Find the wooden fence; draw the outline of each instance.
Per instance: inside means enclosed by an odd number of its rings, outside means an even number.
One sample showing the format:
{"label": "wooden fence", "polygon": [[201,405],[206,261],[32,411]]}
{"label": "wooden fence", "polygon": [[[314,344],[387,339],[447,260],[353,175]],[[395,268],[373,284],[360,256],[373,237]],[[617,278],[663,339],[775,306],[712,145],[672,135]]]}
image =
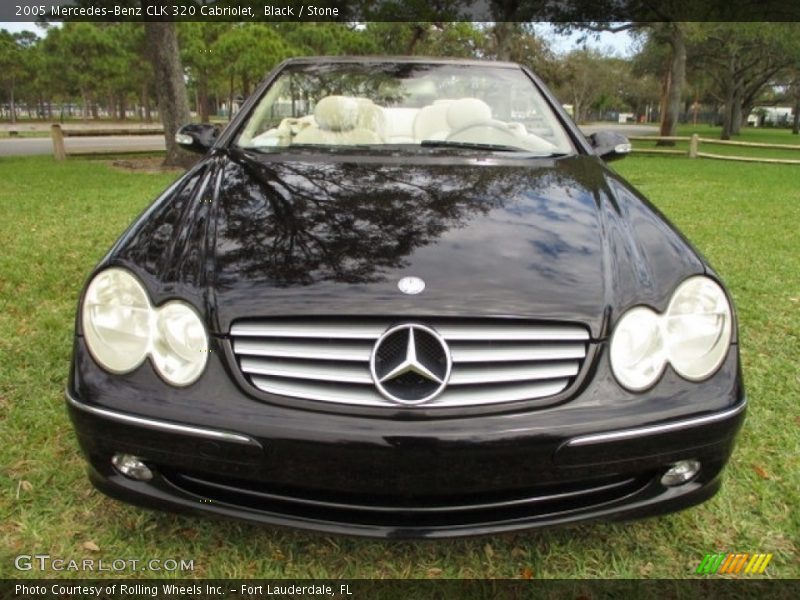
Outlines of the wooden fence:
{"label": "wooden fence", "polygon": [[690,136],[629,136],[628,140],[652,142],[662,141],[689,142],[688,150],[669,148],[643,148],[634,146],[632,151],[639,153],[680,155],[692,158],[706,158],[722,160],[800,165],[800,159],[769,158],[754,156],[739,156],[718,154],[700,151],[700,144],[771,149],[800,151],[800,145],[759,143],[734,141],[700,137],[697,133]]}
{"label": "wooden fence", "polygon": [[[688,150],[669,148],[645,148],[634,145],[632,152],[641,153],[688,156],[690,158],[706,158],[722,160],[756,162],[800,165],[800,159],[764,158],[753,156],[738,156],[717,154],[699,151],[701,144],[710,145],[720,145],[768,149],[791,150],[800,151],[800,145],[774,144],[720,140],[700,137],[697,133],[690,136],[627,136],[631,142],[654,142],[663,141],[688,142]],[[94,128],[76,129],[64,129],[58,124],[52,124],[51,129],[54,156],[57,161],[65,160],[67,154],[64,142],[64,137],[94,137],[119,136],[155,135],[164,133],[163,129],[154,127],[146,128],[126,128],[106,129]],[[135,152],[152,152],[152,150],[125,150],[118,153],[124,154]]]}
{"label": "wooden fence", "polygon": [[[60,161],[65,160],[67,153],[64,142],[64,137],[97,137],[120,136],[153,135],[163,135],[164,131],[163,128],[150,127],[148,128],[117,128],[113,129],[107,128],[63,129],[58,123],[51,126],[51,136],[55,160]],[[112,153],[126,154],[136,152],[153,152],[153,150],[126,150]],[[96,154],[104,153],[108,153],[108,151],[102,150]]]}

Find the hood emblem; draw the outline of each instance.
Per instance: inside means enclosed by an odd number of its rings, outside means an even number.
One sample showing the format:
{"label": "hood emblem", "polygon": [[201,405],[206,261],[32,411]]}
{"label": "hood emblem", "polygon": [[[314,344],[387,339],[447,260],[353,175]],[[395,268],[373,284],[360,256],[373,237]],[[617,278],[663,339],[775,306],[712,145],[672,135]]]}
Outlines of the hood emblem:
{"label": "hood emblem", "polygon": [[421,404],[431,400],[443,392],[447,385],[451,373],[452,361],[448,345],[442,337],[431,328],[417,324],[404,324],[389,329],[376,341],[370,360],[370,367],[373,380],[380,393],[388,399],[396,403],[406,405]]}
{"label": "hood emblem", "polygon": [[400,291],[406,294],[415,295],[421,293],[426,287],[425,281],[420,278],[411,276],[413,277],[405,277],[399,280],[397,285]]}

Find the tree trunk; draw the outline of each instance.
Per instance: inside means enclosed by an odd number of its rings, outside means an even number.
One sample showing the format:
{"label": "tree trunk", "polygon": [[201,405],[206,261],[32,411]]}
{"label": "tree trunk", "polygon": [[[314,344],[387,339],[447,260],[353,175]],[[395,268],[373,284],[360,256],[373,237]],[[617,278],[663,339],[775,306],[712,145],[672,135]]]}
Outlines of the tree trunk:
{"label": "tree trunk", "polygon": [[144,113],[144,118],[148,123],[152,122],[152,117],[151,112],[149,91],[147,82],[145,81],[142,87],[142,102]]}
{"label": "tree trunk", "polygon": [[14,124],[16,123],[16,108],[14,94],[14,84],[13,79],[10,88],[10,109],[11,123]]}
{"label": "tree trunk", "polygon": [[793,121],[792,134],[796,135],[800,134],[800,90],[799,88],[795,96],[795,101],[793,111]]}
{"label": "tree trunk", "polygon": [[492,33],[495,43],[495,56],[496,60],[507,61],[511,60],[511,43],[516,23],[508,22],[496,22],[492,29]]}
{"label": "tree trunk", "polygon": [[746,127],[748,119],[754,109],[754,102],[743,102],[741,110],[741,126]]}
{"label": "tree trunk", "polygon": [[730,140],[732,133],[733,109],[733,105],[735,101],[735,92],[733,82],[729,81],[726,87],[725,100],[723,112],[723,122],[720,140]]}
{"label": "tree trunk", "polygon": [[[667,101],[662,117],[660,131],[660,136],[675,136],[677,128],[685,78],[686,61],[687,49],[683,31],[680,24],[674,24],[671,30],[669,40],[671,51],[669,74],[669,86],[667,92]],[[674,146],[674,142],[661,141],[656,145],[665,145]]]}
{"label": "tree trunk", "polygon": [[[147,44],[150,54],[150,58],[154,71],[159,113],[163,124],[167,151],[164,166],[186,166],[193,162],[189,154],[182,150],[175,140],[175,135],[179,127],[190,121],[190,116],[183,70],[180,58],[177,37],[174,22],[160,22],[146,21],[144,25]],[[152,0],[143,0],[143,4],[149,5]]]}
{"label": "tree trunk", "polygon": [[737,100],[736,67],[736,61],[735,57],[730,57],[728,64],[728,71],[726,74],[725,81],[722,130],[720,140],[730,140],[733,131],[734,105]]}
{"label": "tree trunk", "polygon": [[668,95],[670,84],[670,79],[671,71],[670,67],[671,61],[671,55],[668,56],[664,66],[664,71],[661,84],[661,95],[659,103],[659,125],[662,126],[664,117],[667,111],[666,110],[668,102]]}
{"label": "tree trunk", "polygon": [[233,110],[234,88],[234,75],[235,74],[231,73],[230,80],[229,94],[228,103],[228,120],[230,121],[233,116]]}
{"label": "tree trunk", "polygon": [[198,110],[200,121],[204,123],[209,122],[210,110],[210,106],[208,88],[208,82],[204,73],[197,83],[198,106]]}
{"label": "tree trunk", "polygon": [[426,33],[425,24],[416,24],[413,28],[411,39],[410,39],[405,51],[405,55],[413,55],[415,49],[418,43],[422,40]]}
{"label": "tree trunk", "polygon": [[731,134],[736,136],[740,135],[741,125],[742,124],[743,112],[741,104],[738,93],[733,106],[731,118]]}

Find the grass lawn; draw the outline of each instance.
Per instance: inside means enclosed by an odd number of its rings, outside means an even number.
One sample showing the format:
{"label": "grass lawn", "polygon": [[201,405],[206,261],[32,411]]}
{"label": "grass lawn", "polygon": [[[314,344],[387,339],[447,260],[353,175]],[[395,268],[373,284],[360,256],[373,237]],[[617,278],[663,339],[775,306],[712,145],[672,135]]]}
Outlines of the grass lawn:
{"label": "grass lawn", "polygon": [[589,524],[562,529],[446,542],[389,542],[330,537],[209,519],[184,517],[138,509],[108,499],[91,488],[64,407],[63,393],[70,356],[76,301],[85,276],[125,227],[176,175],[120,172],[100,162],[72,160],[56,165],[50,157],[0,158],[0,440],[0,577],[77,576],[77,572],[47,573],[13,571],[13,556],[39,553],[76,558],[194,559],[196,577],[376,577],[547,578],[648,577],[679,578],[691,575],[705,552],[771,552],[775,555],[765,575],[778,578],[800,577],[798,545],[800,538],[800,410],[797,399],[800,386],[800,261],[797,226],[800,221],[800,170],[796,167],[638,156],[616,163],[616,168],[648,195],[708,257],[729,284],[738,307],[744,372],[750,403],[748,417],[720,494],[704,505],[666,517],[625,524]]}

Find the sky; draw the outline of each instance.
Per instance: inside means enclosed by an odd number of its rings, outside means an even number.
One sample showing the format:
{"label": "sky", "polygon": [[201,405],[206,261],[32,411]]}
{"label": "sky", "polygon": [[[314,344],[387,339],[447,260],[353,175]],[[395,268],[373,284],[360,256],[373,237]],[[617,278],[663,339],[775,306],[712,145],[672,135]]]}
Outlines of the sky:
{"label": "sky", "polygon": [[[609,32],[602,32],[595,36],[588,37],[586,41],[586,46],[600,50],[607,54],[611,54],[622,57],[632,56],[634,52],[634,39],[626,32],[613,33]],[[537,24],[536,31],[551,43],[552,49],[559,54],[566,53],[580,46],[579,39],[582,34],[577,32],[567,36],[556,34],[552,26],[546,23]]]}
{"label": "sky", "polygon": [[[586,45],[591,48],[595,48],[609,54],[625,57],[633,55],[633,40],[626,32],[616,33],[603,32],[596,39],[592,38],[587,41]],[[541,23],[536,26],[537,32],[549,41],[554,51],[560,54],[568,52],[572,49],[578,47],[578,40],[581,35],[577,33],[567,36],[556,34],[552,26],[546,23]],[[44,31],[33,22],[0,22],[0,29],[6,29],[11,32],[32,31],[42,36]]]}

